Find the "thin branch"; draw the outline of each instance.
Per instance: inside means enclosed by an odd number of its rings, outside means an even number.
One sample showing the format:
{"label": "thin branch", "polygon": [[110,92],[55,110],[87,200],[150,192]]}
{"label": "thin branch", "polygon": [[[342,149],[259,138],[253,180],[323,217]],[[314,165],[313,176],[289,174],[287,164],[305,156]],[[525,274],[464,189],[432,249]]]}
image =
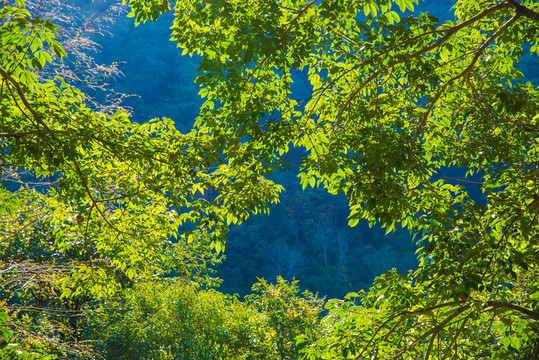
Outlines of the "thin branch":
{"label": "thin branch", "polygon": [[485,183],[479,182],[466,180],[458,179],[453,178],[442,175],[437,172],[434,172],[436,175],[447,180],[464,183],[479,185],[483,185]]}
{"label": "thin branch", "polygon": [[493,301],[487,301],[485,304],[486,307],[490,307],[494,309],[498,308],[502,308],[514,310],[526,315],[537,320],[539,320],[539,311],[528,308],[518,305],[510,303],[508,303],[500,301],[496,301],[492,300]]}
{"label": "thin branch", "polygon": [[399,357],[411,348],[418,344],[418,343],[432,335],[439,333],[445,326],[455,318],[468,309],[472,306],[469,304],[463,306],[455,311],[438,325],[431,329],[421,336],[415,341],[404,349],[398,352],[398,353],[391,357],[391,359],[395,359]]}
{"label": "thin branch", "polygon": [[453,337],[451,342],[446,349],[442,356],[442,359],[445,359],[450,352],[452,347],[454,346],[466,324],[469,319],[474,313],[475,312],[470,312],[464,319],[462,324]]}
{"label": "thin branch", "polygon": [[8,310],[17,311],[24,311],[45,314],[53,316],[68,317],[80,317],[88,315],[80,310],[55,309],[48,307],[27,306],[21,305],[9,305],[3,307]]}
{"label": "thin branch", "polygon": [[5,79],[9,81],[16,89],[19,96],[21,100],[25,106],[32,114],[38,123],[46,127],[46,126],[43,122],[38,114],[34,111],[32,107],[29,103],[24,94],[18,83],[6,72],[1,68],[0,69],[0,75]]}
{"label": "thin branch", "polygon": [[432,336],[428,346],[425,358],[425,360],[429,360],[433,345],[434,341],[436,338],[436,336]]}
{"label": "thin branch", "polygon": [[456,305],[461,303],[459,302],[450,302],[448,303],[443,303],[432,306],[427,308],[415,310],[416,311],[410,311],[406,310],[390,316],[385,320],[382,323],[376,330],[374,334],[369,341],[362,351],[356,358],[356,360],[359,360],[364,352],[365,352],[371,343],[373,342],[377,335],[384,326],[392,320],[400,316],[408,315],[412,315],[424,313],[441,308]]}

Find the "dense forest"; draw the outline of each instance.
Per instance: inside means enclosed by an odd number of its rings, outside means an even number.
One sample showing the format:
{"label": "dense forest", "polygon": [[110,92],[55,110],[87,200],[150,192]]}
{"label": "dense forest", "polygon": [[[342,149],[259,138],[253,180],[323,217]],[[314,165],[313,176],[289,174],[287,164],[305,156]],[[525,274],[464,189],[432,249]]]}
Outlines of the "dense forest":
{"label": "dense forest", "polygon": [[126,5],[112,2],[7,0],[0,11],[0,162],[0,358],[15,359],[470,359],[539,359],[539,179],[539,2],[439,1],[419,4],[410,0],[340,1],[204,1],[128,0]]}

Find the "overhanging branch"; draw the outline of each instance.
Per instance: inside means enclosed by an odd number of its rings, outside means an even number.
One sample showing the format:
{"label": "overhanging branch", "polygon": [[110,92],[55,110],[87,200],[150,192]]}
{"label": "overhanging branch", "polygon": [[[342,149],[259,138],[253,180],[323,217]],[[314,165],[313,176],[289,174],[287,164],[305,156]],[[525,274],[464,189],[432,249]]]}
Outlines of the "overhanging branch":
{"label": "overhanging branch", "polygon": [[518,1],[514,0],[507,0],[507,4],[508,3],[514,7],[517,11],[517,13],[518,13],[527,18],[539,23],[539,13],[532,10],[525,6],[520,4]]}
{"label": "overhanging branch", "polygon": [[518,305],[510,303],[508,303],[500,301],[488,301],[485,303],[486,307],[497,309],[495,308],[501,308],[513,310],[517,311],[528,316],[537,320],[539,320],[539,311],[538,311]]}

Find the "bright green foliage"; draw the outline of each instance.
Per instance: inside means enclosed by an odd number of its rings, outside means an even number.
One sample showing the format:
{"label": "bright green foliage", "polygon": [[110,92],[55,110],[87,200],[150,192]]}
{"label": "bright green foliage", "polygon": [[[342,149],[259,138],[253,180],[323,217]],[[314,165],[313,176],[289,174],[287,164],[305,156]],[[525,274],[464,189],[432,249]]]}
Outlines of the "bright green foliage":
{"label": "bright green foliage", "polygon": [[[302,159],[300,178],[303,186],[324,186],[332,193],[343,193],[349,198],[351,227],[363,219],[391,230],[399,224],[418,235],[420,267],[414,274],[400,276],[391,273],[378,280],[369,295],[360,296],[361,307],[337,303],[325,322],[329,337],[312,346],[305,354],[312,358],[497,358],[519,353],[522,358],[539,353],[537,278],[539,259],[539,189],[538,176],[539,126],[539,84],[521,83],[523,74],[515,67],[526,50],[539,55],[539,2],[461,0],[454,5],[455,20],[443,22],[425,12],[406,16],[401,12],[415,9],[412,1],[367,0],[327,1],[194,0],[176,2],[173,36],[185,53],[202,55],[197,82],[201,85],[200,95],[206,99],[197,123],[199,132],[211,137],[211,146],[226,157],[231,169],[252,158],[262,174],[284,167],[291,150],[298,147],[309,154]],[[298,70],[307,73],[313,95],[306,99],[295,99],[291,89]],[[129,1],[134,8],[145,1]]]}
{"label": "bright green foliage", "polygon": [[253,295],[244,303],[235,298],[213,290],[200,290],[198,286],[184,282],[155,284],[155,283],[140,284],[129,290],[124,298],[118,302],[104,303],[101,315],[95,318],[95,335],[100,342],[105,356],[111,359],[232,359],[298,359],[298,354],[295,344],[295,335],[307,332],[317,334],[318,317],[322,309],[320,300],[312,297],[304,298],[298,297],[298,290],[295,283],[288,283],[280,279],[278,285],[268,285],[264,281],[254,285],[253,289],[261,294]]}
{"label": "bright green foliage", "polygon": [[266,347],[262,352],[265,357],[260,356],[256,358],[279,359],[297,359],[299,355],[295,340],[298,335],[309,334],[314,340],[320,337],[318,321],[322,308],[323,301],[307,291],[303,292],[302,296],[298,296],[299,290],[297,281],[288,282],[279,276],[275,285],[268,284],[264,279],[253,285],[252,289],[255,293],[246,297],[247,302],[264,315],[264,326]]}
{"label": "bright green foliage", "polygon": [[[261,339],[243,352],[246,318],[221,311],[212,318],[197,307],[196,334],[206,334],[211,350],[196,342],[191,357],[256,355],[251,356],[294,357],[298,354],[289,337],[305,333],[296,340],[307,358],[418,358],[537,358],[539,351],[539,268],[539,174],[539,96],[537,84],[523,83],[517,65],[524,52],[539,53],[539,3],[534,2],[463,0],[454,5],[455,20],[442,23],[429,14],[402,15],[402,11],[415,9],[411,0],[283,1],[250,0],[176,1],[173,37],[186,53],[203,55],[199,68],[200,95],[206,99],[194,131],[181,135],[167,119],[141,125],[131,123],[125,113],[102,114],[85,107],[82,94],[59,79],[39,82],[34,74],[64,52],[56,41],[54,25],[28,13],[21,1],[0,9],[0,138],[3,184],[29,170],[43,185],[39,191],[24,188],[16,193],[1,189],[2,238],[33,245],[35,236],[61,253],[76,251],[77,270],[57,281],[62,298],[107,297],[121,287],[114,277],[119,270],[130,279],[147,279],[171,269],[192,277],[201,267],[190,262],[189,243],[221,252],[227,225],[244,221],[249,214],[267,210],[267,203],[276,201],[281,188],[265,178],[274,170],[287,169],[291,150],[307,151],[300,165],[303,186],[324,186],[331,193],[345,193],[350,203],[350,226],[364,219],[392,230],[399,224],[418,235],[420,268],[407,276],[390,272],[377,279],[369,293],[351,294],[347,300],[330,302],[320,330],[313,331],[312,320],[318,311],[301,310],[309,301],[296,300],[295,284],[273,287],[261,282],[250,303],[259,309],[261,325],[253,333]],[[166,1],[131,0],[130,4],[137,22],[153,19],[170,7]],[[216,293],[191,290],[183,296],[222,310],[238,305],[245,312],[254,311]],[[308,99],[295,99],[291,89],[299,71],[307,74],[312,93]],[[156,345],[150,341],[150,356],[178,356],[183,352]],[[161,292],[132,298],[146,301],[148,309],[158,310],[164,288]],[[173,313],[164,311],[167,317],[150,319],[148,328],[171,320]],[[213,329],[230,330],[230,338],[219,337]],[[136,326],[138,340],[151,336]],[[175,326],[198,338],[180,323]],[[27,209],[27,219],[18,211]],[[218,194],[214,199],[205,189]],[[178,228],[190,229],[179,235]]]}
{"label": "bright green foliage", "polygon": [[[129,121],[128,115],[120,111],[114,114],[99,113],[86,106],[83,94],[68,85],[59,77],[41,81],[35,73],[66,53],[55,39],[57,32],[53,23],[32,14],[24,8],[24,1],[8,2],[0,10],[0,182],[0,249],[2,270],[12,262],[32,261],[50,265],[69,263],[72,271],[61,272],[49,279],[56,295],[62,299],[102,298],[112,295],[127,282],[137,279],[154,278],[172,270],[179,275],[206,281],[208,274],[205,262],[212,261],[224,248],[224,237],[228,224],[243,222],[251,212],[267,211],[269,202],[275,202],[281,187],[261,177],[261,167],[249,153],[231,167],[226,158],[214,148],[211,137],[203,130],[183,134],[176,130],[171,119],[163,119],[140,125]],[[6,278],[3,270],[1,282],[26,286],[30,283]],[[209,187],[217,195],[212,197],[203,195]]]}
{"label": "bright green foliage", "polygon": [[167,11],[171,10],[171,8],[168,0],[160,0],[148,2],[129,2],[129,0],[122,0],[123,4],[129,3],[133,10],[126,16],[135,18],[135,24],[138,25],[142,22],[143,23],[149,20],[156,21],[159,16]]}
{"label": "bright green foliage", "polygon": [[[1,346],[0,351],[0,355],[2,359],[39,359],[46,360],[55,358],[53,357],[46,357],[41,354],[37,352],[30,352],[23,350],[19,344],[9,342],[13,339],[13,334],[6,329],[0,325],[0,344]],[[0,323],[4,324],[11,320],[10,319],[9,315],[0,308]]]}
{"label": "bright green foliage", "polygon": [[258,327],[261,321],[260,315],[233,298],[212,290],[199,290],[196,286],[187,284],[162,284],[149,283],[138,285],[128,291],[120,302],[103,303],[104,311],[100,319],[96,319],[96,338],[102,342],[102,353],[109,359],[221,359],[248,358],[251,351],[250,338],[260,331]]}
{"label": "bright green foliage", "polygon": [[[535,350],[539,328],[537,322],[537,312],[529,308],[537,308],[537,291],[533,300],[527,302],[528,308],[515,304],[515,299],[530,298],[530,292],[536,285],[537,272],[523,276],[516,281],[508,278],[506,287],[500,287],[487,292],[472,291],[469,299],[463,295],[455,300],[441,301],[431,294],[432,290],[421,284],[414,283],[413,275],[400,275],[393,270],[377,278],[368,293],[364,292],[348,294],[345,300],[331,299],[325,306],[330,312],[320,323],[327,329],[327,336],[318,342],[307,336],[300,336],[297,343],[311,346],[306,353],[309,359],[359,358],[366,359],[373,357],[381,359],[404,358],[445,358],[468,359],[474,358],[497,359],[529,359]],[[495,297],[500,300],[489,300]]]}
{"label": "bright green foliage", "polygon": [[[124,270],[131,279],[140,274],[151,275],[165,268],[181,268],[183,243],[201,242],[219,251],[224,247],[223,238],[227,224],[244,221],[250,212],[267,211],[267,202],[276,200],[280,187],[260,177],[258,166],[252,158],[245,158],[243,164],[232,167],[211,145],[212,139],[203,133],[180,134],[174,127],[172,120],[164,119],[140,125],[129,122],[127,114],[121,112],[111,115],[95,112],[84,105],[82,94],[59,79],[38,83],[33,73],[38,67],[36,61],[50,61],[49,49],[61,56],[62,51],[54,40],[55,28],[50,22],[33,17],[22,7],[5,6],[1,11],[1,59],[0,108],[2,119],[0,130],[4,182],[25,182],[24,172],[28,170],[41,185],[40,192],[22,189],[14,194],[2,189],[2,231],[6,234],[19,234],[35,224],[31,216],[50,227],[54,244],[61,252],[76,248],[79,256],[88,260],[79,273],[85,278],[97,275],[90,261],[95,258],[106,259],[111,267]],[[204,192],[208,187],[218,194],[215,198],[204,198]],[[25,206],[31,215],[20,216],[13,211]],[[178,228],[192,223],[191,230],[178,235]],[[65,283],[65,289],[79,291],[77,286]],[[97,295],[109,293],[107,289],[94,289]],[[27,241],[29,232],[20,236]],[[172,242],[173,238],[184,239]]]}

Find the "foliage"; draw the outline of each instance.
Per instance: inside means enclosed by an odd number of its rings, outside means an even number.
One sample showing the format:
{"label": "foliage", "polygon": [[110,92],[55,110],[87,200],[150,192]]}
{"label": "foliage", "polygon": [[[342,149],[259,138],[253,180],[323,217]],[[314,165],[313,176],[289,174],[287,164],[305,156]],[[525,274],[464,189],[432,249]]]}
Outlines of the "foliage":
{"label": "foliage", "polygon": [[[411,0],[329,1],[256,1],[227,0],[176,2],[173,37],[186,54],[197,53],[203,57],[199,66],[200,95],[206,99],[196,125],[211,137],[211,146],[224,154],[232,168],[246,157],[256,159],[264,175],[288,166],[289,152],[299,148],[308,153],[300,162],[302,186],[324,186],[331,193],[345,193],[350,203],[349,226],[355,226],[361,218],[392,231],[398,224],[418,235],[420,268],[410,275],[387,274],[378,280],[368,295],[359,297],[360,308],[345,301],[345,313],[335,301],[335,314],[327,318],[328,337],[307,348],[306,356],[313,358],[426,358],[519,356],[536,358],[539,350],[536,273],[539,262],[537,155],[538,145],[539,93],[536,84],[521,82],[523,75],[516,67],[526,50],[539,55],[539,4],[535,1],[458,1],[454,6],[455,20],[442,22],[426,12],[405,16],[416,5]],[[290,87],[297,71],[307,72],[313,95],[306,99],[295,99]],[[135,13],[146,1],[134,0],[128,1]]]}
{"label": "foliage", "polygon": [[0,285],[2,289],[0,293],[0,309],[5,312],[6,317],[2,322],[9,330],[4,343],[0,352],[14,348],[22,353],[30,354],[47,359],[52,358],[56,355],[65,356],[59,358],[92,358],[93,354],[92,344],[88,342],[78,341],[80,329],[84,326],[86,314],[85,308],[90,299],[86,297],[79,297],[72,299],[60,298],[61,290],[54,284],[59,278],[64,277],[77,270],[76,265],[68,265],[27,262],[17,262],[3,266],[0,272]]}
{"label": "foliage", "polygon": [[[297,298],[297,285],[281,281],[276,287],[260,282],[246,305],[213,291],[201,291],[185,285],[171,288],[198,317],[194,317],[196,336],[182,321],[174,326],[198,341],[185,353],[192,357],[235,356],[297,357],[298,347],[306,358],[535,358],[539,357],[538,300],[539,228],[537,217],[539,202],[538,169],[539,95],[537,84],[525,83],[517,66],[525,51],[539,55],[539,4],[534,0],[460,1],[454,5],[455,20],[441,22],[429,13],[403,14],[415,10],[412,0],[291,1],[229,0],[176,2],[172,37],[186,53],[202,55],[197,79],[204,102],[194,130],[182,135],[171,120],[165,119],[139,125],[131,122],[125,113],[103,114],[86,107],[83,94],[59,78],[43,79],[35,74],[66,53],[56,39],[56,26],[30,13],[19,0],[0,9],[0,134],[2,181],[0,209],[2,238],[30,251],[35,245],[50,252],[42,265],[61,265],[64,257],[74,261],[75,270],[44,283],[63,300],[111,297],[122,288],[122,279],[149,281],[171,271],[196,279],[206,279],[205,264],[223,249],[227,226],[245,221],[250,214],[268,210],[268,203],[276,201],[281,187],[266,178],[274,171],[290,169],[293,151],[307,154],[299,161],[302,187],[324,186],[330,193],[346,195],[350,207],[349,226],[355,226],[362,219],[391,231],[400,225],[418,236],[420,269],[410,274],[387,273],[378,278],[369,292],[352,293],[344,300],[330,301],[320,329],[313,326],[319,309],[317,300]],[[153,285],[132,290],[134,328],[112,327],[148,346],[149,357],[174,357],[183,354],[170,339],[158,337],[146,344],[140,339],[153,335],[143,332],[173,318],[169,310],[153,311],[178,305],[160,294],[169,289]],[[2,353],[29,356],[43,344],[17,344],[9,332],[20,323],[2,307]],[[136,23],[154,19],[170,8],[167,1],[129,0]],[[291,87],[299,72],[307,73],[311,94],[307,99],[296,99]],[[19,178],[28,172],[39,183],[37,188],[19,187]],[[244,313],[251,313],[261,325],[246,335]],[[209,308],[233,310],[209,314],[196,306],[195,299]],[[33,254],[2,248],[19,261]],[[28,299],[31,303],[47,292],[35,291]],[[124,314],[111,312],[113,324]],[[201,258],[190,260],[201,249]],[[297,347],[290,340],[298,334]],[[256,336],[252,343],[244,335]]]}
{"label": "foliage", "polygon": [[508,280],[506,286],[491,290],[499,300],[491,300],[490,292],[480,292],[455,300],[437,301],[428,293],[433,290],[414,284],[412,275],[400,275],[393,270],[377,278],[369,292],[351,293],[343,300],[331,300],[325,305],[330,314],[322,320],[328,330],[328,336],[317,342],[304,335],[298,338],[299,343],[315,343],[306,358],[323,358],[399,358],[405,355],[414,358],[443,358],[530,359],[534,356],[538,330],[537,312],[514,303],[514,299],[529,298],[530,289],[535,289],[535,296],[531,295],[531,308],[536,308],[538,303],[536,277],[538,271],[519,277],[518,281]]}
{"label": "foliage", "polygon": [[103,354],[108,358],[115,359],[286,359],[297,359],[298,355],[295,343],[295,335],[308,331],[315,336],[319,314],[322,308],[320,300],[312,297],[306,299],[298,296],[297,285],[280,279],[277,285],[269,285],[263,281],[253,286],[253,290],[258,291],[259,295],[252,295],[245,304],[234,297],[212,290],[202,290],[197,285],[183,281],[139,284],[127,291],[123,298],[115,302],[105,302],[100,316],[95,318],[94,334],[102,343]]}
{"label": "foliage", "polygon": [[[62,82],[60,78],[38,82],[34,73],[53,59],[40,48],[47,46],[60,57],[65,53],[54,39],[56,30],[50,21],[32,17],[23,7],[6,6],[2,10],[2,103],[2,155],[3,183],[17,182],[22,170],[30,171],[42,186],[40,191],[23,189],[16,194],[2,189],[2,213],[19,221],[15,211],[22,203],[39,201],[39,205],[28,210],[40,212],[36,219],[49,221],[56,243],[64,250],[80,245],[79,255],[97,256],[111,259],[112,265],[123,269],[129,265],[141,270],[163,262],[168,249],[174,251],[175,244],[169,240],[177,235],[179,225],[195,224],[190,231],[186,231],[181,235],[190,242],[208,238],[222,238],[225,230],[224,224],[242,222],[252,212],[267,211],[267,202],[276,200],[276,193],[280,188],[258,176],[257,166],[247,159],[241,169],[230,167],[209,145],[209,138],[203,133],[180,134],[168,118],[141,125],[131,123],[125,113],[108,114],[95,112],[85,106],[82,93]],[[16,221],[7,222],[6,232],[18,233]],[[204,188],[212,188],[218,195],[208,200],[204,195]],[[213,247],[222,248],[222,242],[215,242]],[[244,186],[246,182],[255,186]]]}
{"label": "foliage", "polygon": [[260,316],[233,298],[224,295],[213,290],[200,290],[193,284],[184,284],[180,283],[153,283],[139,284],[129,290],[118,302],[104,302],[101,319],[96,319],[96,338],[102,341],[103,354],[110,359],[171,359],[175,358],[194,359],[247,358],[250,352],[250,335],[258,332],[257,325],[260,321]]}
{"label": "foliage", "polygon": [[[96,299],[111,296],[129,281],[152,278],[174,271],[175,274],[211,283],[206,263],[215,261],[218,253],[223,249],[223,239],[228,224],[243,222],[251,212],[267,211],[269,202],[276,201],[280,187],[260,177],[256,163],[247,157],[242,166],[231,168],[209,143],[211,139],[202,131],[183,134],[176,130],[171,120],[163,119],[140,125],[130,122],[127,114],[120,111],[110,114],[97,112],[85,105],[83,94],[58,76],[48,79],[36,75],[56,57],[62,58],[66,53],[56,39],[58,31],[51,21],[30,13],[22,1],[6,4],[0,11],[0,110],[1,182],[0,195],[2,280],[14,286],[9,289],[27,294],[26,304],[34,305],[42,293],[31,290],[46,278],[45,284],[59,298],[54,301],[77,301],[85,298]],[[67,265],[71,271],[58,271],[51,278],[45,273],[29,282],[11,270],[20,261],[35,261],[43,269],[57,269]],[[16,329],[22,314],[15,310],[1,330]],[[206,188],[212,188],[218,195],[210,199],[203,195]],[[28,348],[35,349],[34,341],[28,336]],[[6,337],[15,343],[24,341],[20,338]],[[11,300],[6,287],[6,300]]]}
{"label": "foliage", "polygon": [[298,281],[293,280],[288,282],[279,276],[275,285],[268,284],[264,279],[253,285],[254,294],[247,296],[245,301],[264,315],[264,320],[263,328],[272,345],[262,351],[267,359],[297,359],[299,355],[295,342],[295,337],[306,333],[315,339],[319,337],[318,318],[321,312],[323,301],[306,290],[300,297],[299,295]]}

